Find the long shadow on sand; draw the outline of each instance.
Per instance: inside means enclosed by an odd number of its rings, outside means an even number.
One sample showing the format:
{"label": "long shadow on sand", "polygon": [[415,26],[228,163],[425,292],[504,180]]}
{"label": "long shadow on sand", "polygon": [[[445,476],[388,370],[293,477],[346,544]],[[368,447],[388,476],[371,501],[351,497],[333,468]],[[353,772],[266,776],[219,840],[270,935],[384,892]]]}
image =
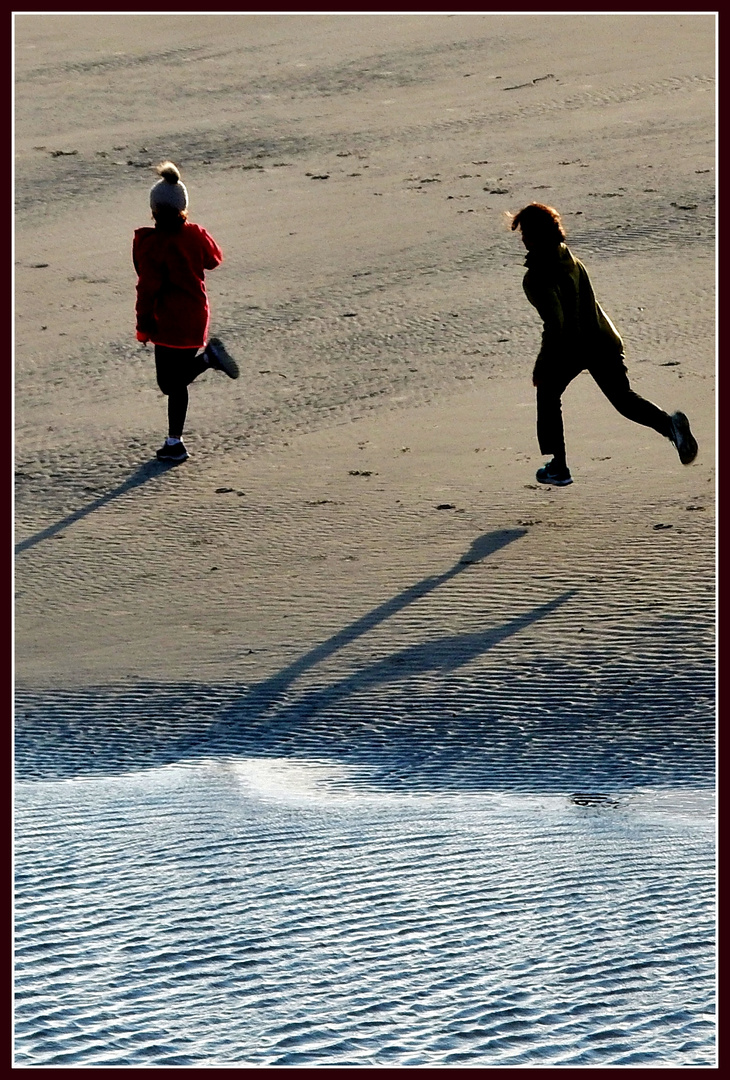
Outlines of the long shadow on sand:
{"label": "long shadow on sand", "polygon": [[[254,711],[261,711],[282,695],[299,676],[413,603],[427,595],[466,569],[526,534],[527,530],[523,528],[489,532],[475,540],[468,551],[450,568],[442,574],[426,578],[397,595],[315,647],[271,678],[252,688],[249,699]],[[424,665],[438,669],[441,665],[429,646],[419,646],[406,652],[414,654],[409,658],[419,667]],[[371,682],[379,682],[378,673],[385,675],[385,667],[373,664]],[[529,623],[542,616],[542,610],[537,608],[534,617],[525,616]],[[429,654],[430,660],[425,659],[424,649]],[[517,626],[505,635],[516,632]],[[477,652],[484,651],[474,644]]]}
{"label": "long shadow on sand", "polygon": [[[311,678],[324,661],[464,571],[526,533],[523,529],[495,531],[477,539],[466,554],[445,572],[419,581],[320,643],[272,677],[254,685],[149,684],[37,693],[18,689],[15,746],[17,779],[50,779],[115,774],[203,759],[330,761],[352,767],[373,786],[402,790],[453,790],[608,791],[639,785],[711,786],[713,767],[713,659],[675,649],[676,635],[667,634],[660,665],[641,656],[647,642],[646,627],[639,627],[630,658],[591,651],[561,659],[558,645],[538,655],[515,647],[475,676],[468,663],[561,609],[578,591],[571,588],[499,625],[471,633],[445,635],[382,655],[338,678]],[[293,685],[307,672],[306,686]]]}
{"label": "long shadow on sand", "polygon": [[64,529],[77,522],[117,498],[175,467],[173,464],[159,461],[152,459],[141,466],[125,481],[119,486],[85,506],[28,538],[15,545],[15,556],[43,541],[56,535]]}

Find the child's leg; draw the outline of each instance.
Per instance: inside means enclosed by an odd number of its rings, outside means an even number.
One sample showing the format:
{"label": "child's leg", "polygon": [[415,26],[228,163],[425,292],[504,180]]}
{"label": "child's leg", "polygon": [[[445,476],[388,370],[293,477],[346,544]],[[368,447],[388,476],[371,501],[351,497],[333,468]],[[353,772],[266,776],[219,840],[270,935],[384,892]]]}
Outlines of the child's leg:
{"label": "child's leg", "polygon": [[566,458],[561,400],[562,395],[569,384],[583,369],[583,363],[579,355],[569,355],[559,358],[554,357],[546,358],[540,352],[535,364],[532,377],[536,390],[537,418],[537,437],[541,453],[553,456],[556,466],[565,467]]}
{"label": "child's leg", "polygon": [[606,357],[602,357],[589,366],[590,373],[602,391],[613,405],[622,415],[639,424],[652,428],[665,437],[672,438],[672,422],[670,416],[653,403],[643,398],[631,389],[622,353]]}
{"label": "child's leg", "polygon": [[168,438],[173,439],[182,439],[189,399],[187,387],[208,366],[201,356],[197,356],[198,349],[177,349],[155,344],[155,358],[157,379],[160,390],[168,397]]}
{"label": "child's leg", "polygon": [[539,447],[542,454],[552,455],[557,465],[565,465],[566,457],[561,401],[562,393],[565,387],[561,383],[549,382],[540,382],[537,387],[536,399],[537,407],[537,435]]}
{"label": "child's leg", "polygon": [[173,439],[181,439],[183,432],[187,412],[189,396],[187,386],[181,386],[169,392],[168,397],[168,438]]}
{"label": "child's leg", "polygon": [[208,370],[209,365],[207,361],[204,357],[204,351],[197,355],[197,350],[180,350],[186,352],[186,357],[181,366],[181,373],[186,386],[196,379],[203,371]]}
{"label": "child's leg", "polygon": [[582,371],[582,365],[579,359],[569,357],[550,365],[536,363],[533,375],[533,381],[536,386],[537,414],[537,436],[541,453],[553,456],[556,466],[565,467],[566,457],[561,400],[562,395],[569,384]]}

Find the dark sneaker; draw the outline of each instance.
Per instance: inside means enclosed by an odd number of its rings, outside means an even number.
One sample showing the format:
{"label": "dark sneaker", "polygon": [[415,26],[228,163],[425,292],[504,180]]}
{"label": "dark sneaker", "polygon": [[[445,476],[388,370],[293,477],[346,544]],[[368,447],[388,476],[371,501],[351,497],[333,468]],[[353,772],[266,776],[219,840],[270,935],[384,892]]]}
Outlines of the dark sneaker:
{"label": "dark sneaker", "polygon": [[189,455],[182,441],[171,444],[165,443],[156,453],[157,459],[164,462],[177,463],[183,463],[189,456]]}
{"label": "dark sneaker", "polygon": [[537,470],[536,474],[536,478],[539,483],[556,486],[567,486],[573,482],[572,476],[567,466],[556,466],[553,460],[543,467]]}
{"label": "dark sneaker", "polygon": [[235,360],[229,355],[220,339],[216,338],[211,338],[205,348],[205,355],[209,365],[212,369],[222,371],[233,380],[239,378],[239,369]]}
{"label": "dark sneaker", "polygon": [[685,465],[691,463],[698,454],[698,445],[691,432],[687,416],[681,412],[676,412],[671,415],[672,433],[670,437],[678,452],[681,463]]}

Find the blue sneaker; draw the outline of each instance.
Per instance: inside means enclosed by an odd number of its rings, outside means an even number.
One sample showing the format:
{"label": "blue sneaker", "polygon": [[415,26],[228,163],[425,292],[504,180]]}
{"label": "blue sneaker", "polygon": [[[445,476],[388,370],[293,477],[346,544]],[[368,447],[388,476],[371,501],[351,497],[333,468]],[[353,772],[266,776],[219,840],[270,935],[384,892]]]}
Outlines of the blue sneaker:
{"label": "blue sneaker", "polygon": [[536,471],[536,478],[539,483],[555,486],[567,486],[573,482],[572,476],[567,466],[556,466],[553,460]]}

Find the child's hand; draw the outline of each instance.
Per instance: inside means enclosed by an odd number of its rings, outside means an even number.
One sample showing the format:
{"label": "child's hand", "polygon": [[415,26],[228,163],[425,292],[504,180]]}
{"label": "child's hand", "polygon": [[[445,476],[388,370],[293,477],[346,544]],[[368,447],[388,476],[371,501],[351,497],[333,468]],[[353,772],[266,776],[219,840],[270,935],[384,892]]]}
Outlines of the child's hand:
{"label": "child's hand", "polygon": [[137,340],[141,342],[146,345],[150,339],[148,335],[137,330],[136,335]]}

